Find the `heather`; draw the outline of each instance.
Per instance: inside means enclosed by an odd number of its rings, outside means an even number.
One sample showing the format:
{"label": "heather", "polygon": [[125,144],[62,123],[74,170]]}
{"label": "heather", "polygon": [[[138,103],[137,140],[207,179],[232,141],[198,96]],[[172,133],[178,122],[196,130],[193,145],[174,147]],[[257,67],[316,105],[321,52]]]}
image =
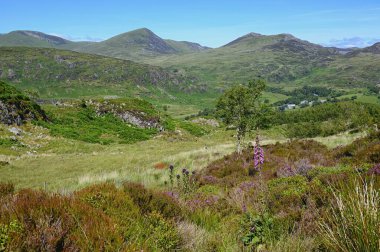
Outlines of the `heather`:
{"label": "heather", "polygon": [[[118,183],[110,182],[92,185],[68,194],[63,194],[31,189],[15,190],[12,184],[0,184],[0,249],[8,251],[19,249],[72,251],[82,250],[119,251],[265,251],[377,251],[379,220],[379,188],[378,163],[369,147],[379,146],[379,134],[375,132],[346,146],[329,149],[322,144],[312,140],[297,140],[271,144],[263,144],[259,136],[251,147],[245,148],[240,155],[236,152],[215,161],[199,172],[179,165],[166,164],[162,169],[165,180],[161,188],[147,188],[141,184],[128,182]],[[361,222],[360,212],[366,218]],[[352,220],[345,223],[342,218]]]}

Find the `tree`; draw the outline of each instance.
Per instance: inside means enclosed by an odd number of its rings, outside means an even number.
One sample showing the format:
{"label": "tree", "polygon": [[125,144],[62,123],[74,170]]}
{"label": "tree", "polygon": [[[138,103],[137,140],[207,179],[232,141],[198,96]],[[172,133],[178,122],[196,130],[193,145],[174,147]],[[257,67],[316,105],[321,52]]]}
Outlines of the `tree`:
{"label": "tree", "polygon": [[266,86],[264,80],[253,80],[248,82],[248,86],[240,85],[235,86],[226,91],[219,99],[216,106],[216,113],[228,126],[236,128],[236,145],[238,154],[241,154],[241,146],[246,134],[260,126],[260,119],[263,115],[263,107],[260,103],[259,99]]}

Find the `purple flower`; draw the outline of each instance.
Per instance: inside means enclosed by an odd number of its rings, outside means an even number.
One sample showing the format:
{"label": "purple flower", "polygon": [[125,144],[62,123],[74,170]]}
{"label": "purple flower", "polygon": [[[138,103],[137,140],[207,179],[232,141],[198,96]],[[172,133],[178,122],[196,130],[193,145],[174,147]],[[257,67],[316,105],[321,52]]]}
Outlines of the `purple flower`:
{"label": "purple flower", "polygon": [[185,174],[187,170],[185,169],[187,168],[183,168],[182,171],[183,174]]}
{"label": "purple flower", "polygon": [[169,166],[170,171],[173,171],[174,167],[172,164]]}
{"label": "purple flower", "polygon": [[254,147],[254,158],[253,156],[254,162],[254,169],[258,171],[260,171],[262,168],[263,163],[264,165],[264,152],[260,145],[259,141],[259,137],[257,135],[256,139],[256,143]]}

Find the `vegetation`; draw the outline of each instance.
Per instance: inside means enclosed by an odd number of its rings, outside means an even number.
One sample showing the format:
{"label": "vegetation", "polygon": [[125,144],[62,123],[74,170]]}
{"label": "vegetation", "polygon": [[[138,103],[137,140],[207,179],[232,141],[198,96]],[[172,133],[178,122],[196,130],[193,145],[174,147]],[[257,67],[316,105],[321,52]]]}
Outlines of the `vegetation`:
{"label": "vegetation", "polygon": [[263,90],[265,89],[265,82],[261,80],[249,82],[248,87],[240,85],[232,88],[224,93],[218,101],[216,108],[216,112],[226,125],[231,126],[236,128],[236,142],[237,152],[241,154],[241,145],[246,134],[259,126],[260,122],[259,118],[262,112],[261,107],[259,103],[259,99]]}
{"label": "vegetation", "polygon": [[380,111],[379,106],[375,105],[355,102],[337,102],[335,103],[328,103],[298,110],[294,110],[282,112],[276,112],[271,121],[274,125],[286,125],[286,135],[291,138],[303,138],[321,136],[327,136],[350,130],[353,131],[357,131],[371,129],[379,127],[378,123],[380,120]]}
{"label": "vegetation", "polygon": [[[379,210],[380,170],[380,112],[377,83],[379,76],[377,47],[353,50],[343,55],[336,48],[327,48],[300,40],[288,34],[272,35],[248,34],[220,48],[210,49],[193,43],[163,40],[147,29],[140,29],[99,43],[73,42],[37,32],[21,31],[0,35],[0,46],[9,43],[19,46],[25,43],[37,48],[1,47],[0,78],[10,83],[0,82],[0,251],[278,251],[378,251],[380,220]],[[166,69],[119,59],[61,50],[56,48],[127,58],[168,67]],[[280,111],[277,106],[292,103],[300,104],[303,100],[314,101],[313,106],[298,106],[293,110]],[[243,82],[258,77],[247,85],[231,86],[233,82]],[[254,145],[251,133],[255,130],[261,135]],[[249,144],[242,146],[244,137]],[[234,153],[234,139],[238,144]]]}
{"label": "vegetation", "polygon": [[380,204],[379,191],[374,186],[373,181],[369,181],[360,182],[356,181],[355,186],[350,188],[346,186],[343,191],[334,191],[333,195],[334,197],[331,206],[331,214],[321,223],[320,232],[325,241],[328,248],[334,251],[380,251],[379,237],[380,221]]}
{"label": "vegetation", "polygon": [[46,120],[48,119],[45,113],[41,108],[41,107],[20,91],[0,80],[0,105],[1,109],[0,114],[0,123],[10,124],[14,124],[14,123],[19,125],[28,120]]}

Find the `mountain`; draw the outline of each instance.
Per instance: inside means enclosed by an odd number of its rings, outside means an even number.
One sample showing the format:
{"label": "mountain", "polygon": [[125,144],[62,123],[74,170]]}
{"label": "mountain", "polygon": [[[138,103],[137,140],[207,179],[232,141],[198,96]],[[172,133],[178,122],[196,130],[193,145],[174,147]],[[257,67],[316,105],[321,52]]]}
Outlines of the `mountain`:
{"label": "mountain", "polygon": [[150,60],[150,64],[155,64],[173,69],[186,71],[190,74],[198,77],[202,81],[218,88],[235,83],[244,82],[250,79],[260,77],[267,79],[270,83],[275,83],[292,82],[311,73],[314,68],[325,66],[340,53],[336,50],[320,46],[297,38],[289,34],[267,35],[263,35],[255,33],[249,33],[221,47],[200,52],[178,56],[174,55],[161,56],[154,59]]}
{"label": "mountain", "polygon": [[30,89],[38,91],[42,97],[75,97],[103,95],[112,95],[116,96],[133,95],[147,95],[163,93],[166,94],[163,90],[174,90],[186,92],[192,89],[197,89],[195,80],[181,74],[167,71],[159,67],[137,63],[130,61],[101,56],[47,48],[4,47],[0,47],[0,53],[1,57],[0,66],[0,79],[6,80],[23,89]]}
{"label": "mountain", "polygon": [[380,54],[380,42],[378,42],[371,46],[361,49],[354,51],[353,54],[362,53],[363,53]]}
{"label": "mountain", "polygon": [[7,34],[0,35],[0,46],[14,46],[37,47],[63,49],[100,55],[143,62],[155,57],[163,55],[173,55],[190,53],[203,51],[210,48],[195,43],[184,41],[164,40],[145,27],[115,36],[102,42],[87,42],[89,41],[75,42],[71,41],[55,36],[50,35],[35,31],[14,31]]}
{"label": "mountain", "polygon": [[70,41],[57,36],[50,35],[35,31],[19,30],[20,31],[15,31],[5,34],[0,35],[0,46],[19,46],[40,47],[57,47],[74,43]]}
{"label": "mountain", "polygon": [[121,34],[101,42],[93,44],[89,46],[76,49],[77,51],[90,53],[124,59],[128,59],[140,62],[145,62],[152,58],[164,55],[173,55],[196,52],[206,50],[207,48],[195,43],[181,41],[165,40],[161,38],[147,28],[143,28]]}
{"label": "mountain", "polygon": [[167,68],[170,73],[179,73],[185,76],[197,76],[196,80],[187,85],[182,85],[192,90],[208,88],[222,90],[227,86],[237,83],[243,83],[250,79],[259,77],[264,78],[271,84],[283,84],[288,86],[307,85],[337,85],[347,87],[353,87],[375,85],[380,81],[379,60],[379,43],[366,48],[351,48],[345,49],[330,47],[325,47],[297,38],[290,34],[264,35],[256,33],[249,33],[234,40],[221,47],[213,49],[202,46],[196,43],[163,39],[158,36],[148,29],[144,28],[121,34],[101,42],[73,42],[57,37],[38,32],[24,31],[16,31],[8,34],[0,35],[0,45],[13,45],[35,47],[50,47],[131,60]]}

